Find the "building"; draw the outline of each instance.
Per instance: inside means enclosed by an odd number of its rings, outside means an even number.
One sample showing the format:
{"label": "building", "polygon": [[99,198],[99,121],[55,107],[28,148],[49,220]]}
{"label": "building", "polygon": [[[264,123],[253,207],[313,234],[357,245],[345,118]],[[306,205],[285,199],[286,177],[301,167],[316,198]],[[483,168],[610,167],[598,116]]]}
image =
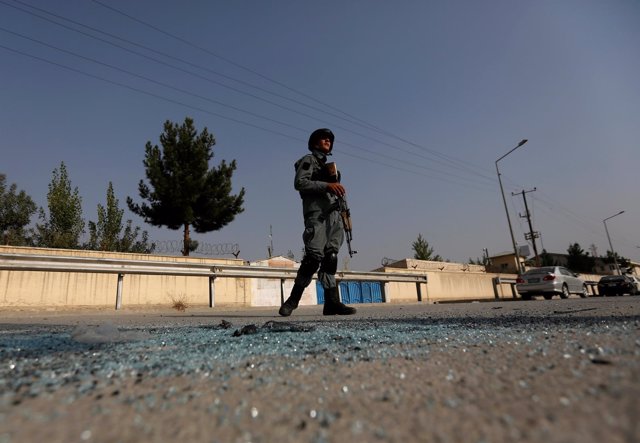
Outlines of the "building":
{"label": "building", "polygon": [[[517,274],[519,273],[519,269],[517,265],[517,259],[515,254],[512,250],[511,252],[505,252],[494,255],[489,258],[489,263],[486,267],[487,272],[498,273],[506,273]],[[519,256],[520,260],[521,267],[525,267],[525,260],[523,256]]]}

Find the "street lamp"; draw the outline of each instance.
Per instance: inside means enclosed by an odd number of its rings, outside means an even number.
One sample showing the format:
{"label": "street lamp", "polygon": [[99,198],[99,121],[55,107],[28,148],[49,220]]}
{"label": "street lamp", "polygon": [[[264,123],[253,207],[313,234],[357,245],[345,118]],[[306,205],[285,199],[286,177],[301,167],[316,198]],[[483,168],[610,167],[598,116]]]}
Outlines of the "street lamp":
{"label": "street lamp", "polygon": [[603,222],[605,227],[605,231],[607,236],[610,247],[611,252],[614,260],[614,264],[616,269],[621,276],[623,272],[621,272],[617,262],[616,256],[614,251],[613,248],[610,237],[607,227],[606,221],[610,219],[619,215],[623,214],[625,210],[621,211],[616,214],[604,219]]}
{"label": "street lamp", "polygon": [[506,214],[511,237],[512,243],[516,258],[517,264],[518,274],[522,271],[520,262],[520,258],[519,253],[517,249],[510,218],[505,197],[502,183],[501,179],[501,175],[498,166],[498,162],[526,143],[527,143],[528,139],[524,139],[519,142],[520,143],[504,155],[495,161],[496,169],[499,181],[501,192]]}

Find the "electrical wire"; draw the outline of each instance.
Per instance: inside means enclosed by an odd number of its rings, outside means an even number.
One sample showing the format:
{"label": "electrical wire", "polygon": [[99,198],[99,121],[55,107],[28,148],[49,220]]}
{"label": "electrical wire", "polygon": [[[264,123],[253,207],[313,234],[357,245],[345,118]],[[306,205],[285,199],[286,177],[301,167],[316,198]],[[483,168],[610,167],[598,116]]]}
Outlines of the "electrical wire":
{"label": "electrical wire", "polygon": [[[427,152],[439,159],[438,163],[457,169],[487,180],[484,184],[493,186],[491,192],[495,192],[495,179],[486,174],[481,173],[475,165],[417,144],[382,129],[307,94],[211,51],[97,0],[91,0],[96,4],[126,17],[136,22],[206,53],[234,66],[268,81],[300,96],[313,101],[341,114],[341,116],[251,84],[230,76],[225,75],[205,67],[137,43],[66,18],[18,0],[14,2],[37,10],[129,44],[221,77],[274,96],[368,129],[402,142],[417,149]],[[241,124],[299,141],[305,141],[287,134],[197,107],[172,99],[95,75],[1,45],[2,48],[100,80],[166,101],[193,109]],[[197,77],[286,110],[310,118],[315,117],[241,90],[151,57],[59,23],[17,7],[1,0],[0,3],[103,42],[137,55]],[[543,194],[543,198],[536,198],[542,210],[555,217],[559,215],[589,231],[601,235],[600,229],[596,230],[583,216],[572,211],[562,204],[554,203],[550,197]],[[261,115],[165,84],[149,78],[126,72],[142,79],[201,99],[264,119]],[[387,143],[367,135],[340,126],[340,128],[346,131],[407,154],[430,160],[430,157]],[[345,145],[392,161],[406,164],[412,167],[422,167],[411,162],[371,151],[349,143],[341,142]],[[424,177],[424,173],[373,160],[369,158],[344,152],[344,154],[362,160],[379,164]],[[269,121],[300,131],[305,130],[274,119],[265,118]],[[441,179],[460,186],[461,182]],[[442,171],[431,168],[431,172],[442,174]],[[468,177],[457,177],[468,181]],[[120,69],[109,65],[113,69]],[[96,63],[104,63],[92,60]]]}
{"label": "electrical wire", "polygon": [[[243,125],[275,134],[295,140],[304,143],[305,139],[297,138],[285,133],[260,126],[199,107],[188,104],[181,101],[165,97],[158,94],[154,93],[97,75],[50,60],[12,48],[0,44],[0,48],[43,62],[95,79],[102,81],[165,101],[176,104]],[[385,166],[424,177],[427,176],[424,172],[415,171],[387,163],[385,163],[343,151],[344,155]],[[376,155],[412,166],[417,167],[414,163],[408,162],[378,153],[373,152],[348,143],[342,143],[342,144],[363,150],[368,153]],[[445,177],[439,179],[454,185],[464,186],[461,183],[450,180]],[[431,168],[431,172],[438,173],[442,173],[439,171]],[[470,189],[479,190],[476,186]],[[83,56],[81,58],[89,59]],[[426,167],[420,167],[422,170]]]}
{"label": "electrical wire", "polygon": [[[170,67],[237,92],[278,107],[315,120],[316,117],[284,106],[274,102],[232,87],[177,66],[162,61],[101,38],[59,23],[37,14],[9,4],[5,1],[0,1],[0,3],[77,33],[81,34],[147,59],[151,60],[162,65]],[[12,1],[32,8],[58,18],[93,31],[144,49],[204,69],[208,69],[201,66],[191,64],[187,61],[136,43],[115,35],[61,16],[18,0]],[[393,149],[425,159],[433,161],[432,158],[382,141],[378,139],[329,122],[323,121],[323,123],[329,123],[340,129],[370,140]],[[431,151],[436,157],[446,161],[446,163],[435,159],[435,162],[451,167],[459,168],[454,161],[447,156],[436,151]],[[479,173],[475,170],[465,166],[462,169],[486,180],[488,184],[495,185],[495,179]],[[180,41],[185,42],[187,41],[171,34],[167,34]],[[152,25],[147,25],[166,35],[166,32],[158,29]],[[441,171],[431,168],[431,172],[441,173]],[[191,45],[202,50],[199,46],[186,42]],[[467,177],[456,176],[467,181]],[[232,79],[228,75],[224,77]]]}
{"label": "electrical wire", "polygon": [[[328,108],[336,111],[362,124],[367,128],[422,150],[426,151],[436,157],[447,162],[452,165],[462,165],[462,168],[471,173],[495,181],[491,176],[482,174],[477,171],[477,166],[462,160],[425,147],[409,141],[356,117],[349,113],[298,90],[236,62],[230,59],[167,31],[126,13],[121,10],[97,0],[91,0],[95,3],[127,18],[152,29],[162,34],[232,65],[297,94],[315,102],[319,103]],[[379,140],[358,134],[378,142]],[[384,144],[393,148],[397,148],[392,145]],[[404,151],[415,155],[412,151]]]}

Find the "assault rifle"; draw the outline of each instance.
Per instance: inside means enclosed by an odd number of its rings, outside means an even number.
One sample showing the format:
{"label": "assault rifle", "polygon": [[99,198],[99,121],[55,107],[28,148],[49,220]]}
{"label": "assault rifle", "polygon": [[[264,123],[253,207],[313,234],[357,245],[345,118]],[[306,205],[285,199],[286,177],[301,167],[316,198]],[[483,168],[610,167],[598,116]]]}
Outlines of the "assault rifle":
{"label": "assault rifle", "polygon": [[353,254],[357,253],[357,251],[353,250],[351,246],[352,236],[352,223],[351,219],[350,210],[347,204],[346,198],[342,197],[338,197],[338,210],[342,219],[343,227],[350,257],[353,257]]}
{"label": "assault rifle", "polygon": [[[337,210],[339,211],[342,221],[349,253],[351,258],[357,251],[353,250],[351,246],[352,236],[352,222],[349,208],[345,197],[338,197],[337,202]],[[335,162],[330,162],[325,165],[327,177],[327,181],[332,182],[340,182],[340,173],[339,173]]]}

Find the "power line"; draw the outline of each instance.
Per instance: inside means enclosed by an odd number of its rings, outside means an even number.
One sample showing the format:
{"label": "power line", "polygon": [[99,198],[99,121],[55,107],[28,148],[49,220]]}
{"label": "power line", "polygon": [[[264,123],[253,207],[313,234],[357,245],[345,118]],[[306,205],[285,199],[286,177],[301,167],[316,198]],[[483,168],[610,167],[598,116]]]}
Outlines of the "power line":
{"label": "power line", "polygon": [[82,59],[126,74],[163,87],[197,98],[262,119],[288,127],[306,133],[305,129],[258,114],[205,96],[155,80],[149,77],[141,75],[114,65],[97,60],[50,44],[0,27],[0,30],[31,41],[47,47]]}
{"label": "power line", "polygon": [[[602,230],[599,228],[600,224],[593,221],[589,221],[587,217],[569,209],[566,204],[558,202],[553,197],[538,188],[538,195],[533,197],[539,204],[539,209],[543,211],[552,218],[561,221],[565,220],[570,222],[572,226],[576,226],[591,234],[596,234],[600,239],[603,235]],[[523,188],[524,186],[516,184],[513,186]],[[507,180],[513,184],[513,180]],[[522,223],[520,223],[523,231]]]}
{"label": "power line", "polygon": [[[362,123],[354,122],[320,108],[268,90],[259,86],[250,83],[227,75],[211,69],[205,66],[194,63],[182,58],[166,53],[119,36],[59,15],[52,12],[26,3],[19,0],[12,1],[59,19],[128,44],[181,63],[210,73],[279,98],[352,123],[363,126]],[[10,4],[5,1],[0,1],[0,3],[69,30],[103,42],[119,48],[131,53],[148,59],[160,64],[171,67],[178,70],[219,85],[234,91],[266,102],[294,112],[299,112],[267,100],[263,98],[211,79],[198,74],[175,65],[170,64],[121,46],[109,41],[87,33],[78,30],[32,12]]]}
{"label": "power line", "polygon": [[[154,93],[97,75],[50,60],[8,47],[0,44],[0,48],[43,62],[89,77],[95,79],[102,81],[165,101],[192,109],[243,125],[275,134],[295,140],[304,143],[306,140],[299,138],[277,131],[234,118],[199,107],[188,104],[181,101],[165,97],[158,94]],[[360,156],[343,151],[342,154],[365,161],[378,164],[421,176],[425,176],[424,172],[419,172],[374,160],[370,158]],[[398,162],[403,162],[413,167],[420,167],[419,165],[390,157],[348,144],[348,145],[365,151],[372,154],[388,158]],[[441,178],[440,180],[456,185],[464,186],[463,184],[449,180],[445,178]],[[437,173],[441,171],[435,170],[431,171]],[[476,187],[471,189],[478,189]]]}
{"label": "power line", "polygon": [[174,39],[199,50],[207,54],[217,58],[236,67],[259,77],[294,93],[318,103],[328,108],[339,112],[344,115],[367,125],[367,123],[350,114],[318,99],[293,88],[285,84],[225,57],[206,48],[189,41],[158,27],[139,19],[116,8],[105,4],[97,0],[93,0],[93,2],[103,7],[119,14],[129,19],[152,29],[155,31]]}
{"label": "power line", "polygon": [[191,105],[147,91],[93,74],[53,61],[18,50],[0,44],[0,48],[43,62],[83,75],[95,79],[109,83],[120,87],[165,101],[182,106],[186,107],[227,120],[244,125],[296,140],[304,143],[307,140],[293,137],[289,135],[240,120],[230,117],[198,107]]}
{"label": "power line", "polygon": [[[363,124],[369,129],[403,142],[412,146],[428,152],[437,157],[451,164],[461,164],[467,171],[482,177],[491,179],[489,174],[485,175],[479,173],[476,166],[464,161],[417,144],[409,141],[391,133],[383,130],[336,107],[326,103],[318,99],[265,75],[210,50],[142,20],[114,7],[107,5],[100,1],[96,0],[91,0],[97,4],[129,19],[152,29],[162,34],[219,59],[236,67],[248,72],[306,98],[313,101],[321,104]],[[356,134],[364,137],[371,138],[360,134]],[[410,151],[404,151],[415,155]],[[395,146],[384,144],[395,148]],[[380,140],[372,139],[378,142]]]}
{"label": "power line", "polygon": [[[0,27],[0,30],[47,47],[79,58],[126,74],[134,77],[178,92],[194,97],[259,118],[263,119],[272,123],[276,123],[301,132],[306,133],[305,129],[280,121],[231,105],[227,104],[187,90],[173,86],[110,64],[66,50],[39,40]],[[439,170],[431,168],[427,166],[416,165],[412,162],[406,161],[387,155],[371,151],[354,144],[343,142],[341,144],[393,161],[405,164],[412,167],[417,167],[438,174],[443,174]],[[455,184],[459,184],[445,178],[442,180]],[[457,177],[465,180],[467,177]],[[407,169],[401,169],[407,173]]]}
{"label": "power line", "polygon": [[[338,118],[342,119],[352,124],[356,124],[384,135],[394,138],[418,149],[430,152],[438,158],[455,166],[458,170],[463,170],[482,178],[495,185],[495,180],[491,179],[488,175],[484,175],[478,171],[476,167],[470,163],[446,155],[417,144],[372,125],[333,106],[323,103],[319,100],[309,95],[291,88],[283,83],[277,81],[266,76],[207,49],[199,46],[150,24],[136,18],[96,0],[92,0],[97,4],[125,16],[132,20],[149,27],[170,37],[196,48],[235,66],[269,81],[301,96],[314,101],[327,107],[333,109],[350,118],[348,119],[311,106],[305,103],[281,95],[229,76],[219,73],[201,65],[197,65],[188,61],[156,50],[117,36],[113,34],[106,33],[78,22],[73,21],[52,13],[20,1],[14,0],[15,2],[43,12],[86,28],[110,37],[144,49],[191,66],[195,67],[225,78],[259,90],[265,93],[276,96],[282,99],[292,101],[298,104],[332,116]],[[238,123],[247,125],[255,128],[284,136],[296,140],[300,140],[289,135],[255,125],[215,113],[174,100],[144,91],[106,79],[95,76],[95,78],[149,95],[207,113]],[[553,210],[549,212],[554,215],[558,212],[563,216],[573,222],[581,225],[587,229],[597,232],[592,226],[588,226],[584,221],[585,217],[578,215],[567,209],[565,209],[565,205],[557,204],[553,209],[554,203],[541,199],[537,200],[548,204]],[[9,4],[4,1],[0,1],[2,4],[19,10],[55,24],[115,46],[140,56],[149,58],[149,56],[131,50],[111,42],[52,21],[46,18]],[[242,91],[219,82],[215,82],[221,86],[226,87],[237,92],[282,108],[310,118],[314,117],[269,101],[261,97]],[[421,167],[418,165],[392,157],[370,151],[352,144],[344,143],[346,146],[350,146],[356,149],[360,149],[371,154],[378,155],[391,161],[404,163],[412,167]],[[340,128],[358,135],[371,139],[379,143],[412,155],[428,159],[428,157],[418,154],[414,152],[402,149],[390,144],[386,144],[381,141],[345,128]],[[384,165],[400,170],[424,176],[425,174],[407,169],[375,161],[369,158],[359,156],[351,154],[345,153],[345,155]],[[150,59],[176,69],[180,69],[175,66],[150,57]],[[303,130],[276,120],[272,120],[273,123],[282,124],[297,130]],[[259,118],[265,118],[254,113],[236,108],[241,112],[246,112]],[[185,70],[181,70],[189,74],[198,76],[199,74]],[[203,76],[198,77],[208,81],[214,81]],[[233,106],[217,102],[219,105],[233,107]],[[435,173],[443,173],[438,170],[431,170]],[[204,97],[200,96],[206,100],[216,102]],[[152,79],[147,80],[160,84]],[[188,90],[181,93],[189,94]],[[461,185],[458,181],[453,184]],[[470,180],[467,176],[463,180]],[[46,61],[55,64],[55,62]]]}
{"label": "power line", "polygon": [[[133,54],[186,73],[256,99],[308,118],[317,119],[316,117],[282,105],[255,95],[224,84],[180,67],[173,65],[106,40],[54,21],[42,16],[7,3],[1,0],[0,3],[77,33],[81,34],[118,48]],[[60,19],[124,42],[144,49],[212,72],[217,73],[199,65],[192,64],[187,61],[136,43],[118,36],[58,15],[46,10],[32,6],[18,0],[12,0],[15,2],[45,13]],[[323,123],[329,123],[335,127],[396,150],[428,160],[433,160],[424,155],[407,150],[372,137],[333,123],[324,121]],[[451,160],[445,155],[431,150],[426,150],[447,163],[435,159],[435,161],[446,166],[464,170],[486,180],[493,185],[495,181],[494,179],[466,166],[461,167],[456,165],[457,160]],[[205,50],[182,39],[143,22],[146,25],[159,32],[169,35],[173,38],[191,45],[198,49]],[[420,146],[396,137],[400,140],[420,148]],[[430,168],[426,168],[436,173],[441,173],[441,171]],[[233,109],[233,106],[216,102]],[[286,126],[291,126],[285,123],[275,121]],[[458,177],[468,181],[468,177]],[[282,98],[287,98],[280,95],[274,94]],[[110,9],[115,9],[110,7],[100,4]],[[226,78],[236,80],[226,75]],[[257,88],[263,91],[269,92],[261,88]],[[326,112],[319,109],[314,108],[322,112]],[[248,68],[250,72],[255,72]]]}

